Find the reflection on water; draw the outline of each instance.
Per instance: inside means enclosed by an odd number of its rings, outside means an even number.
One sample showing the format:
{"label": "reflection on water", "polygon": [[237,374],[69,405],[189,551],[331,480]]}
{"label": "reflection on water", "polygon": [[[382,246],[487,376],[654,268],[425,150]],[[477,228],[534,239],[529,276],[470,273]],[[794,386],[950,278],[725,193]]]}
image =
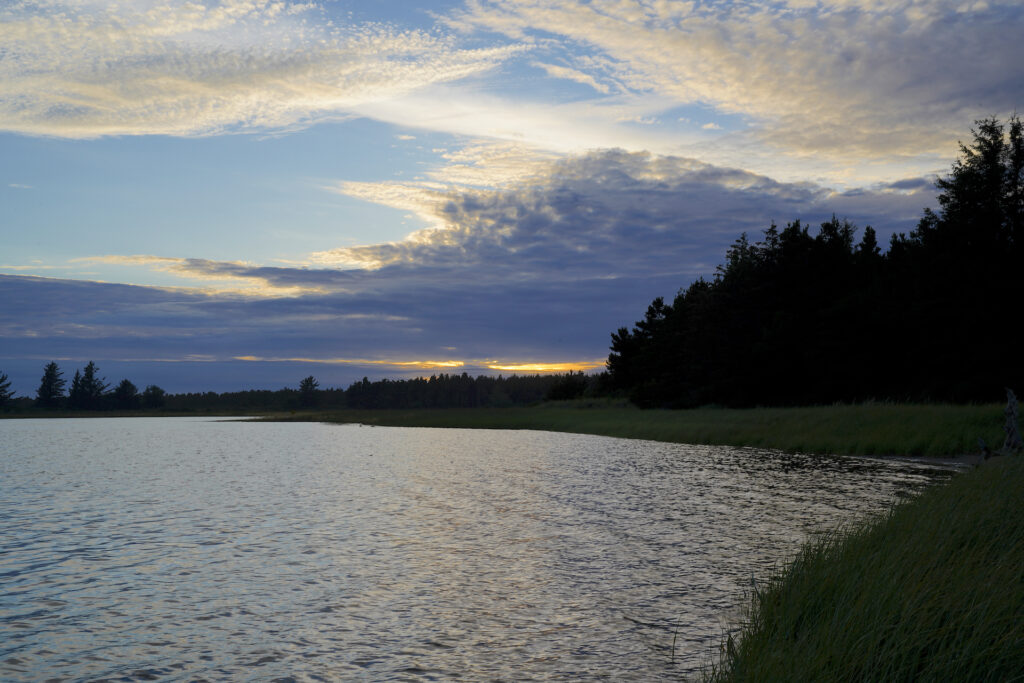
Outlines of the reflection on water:
{"label": "reflection on water", "polygon": [[536,432],[407,429],[311,424],[246,423],[167,419],[0,420],[0,679],[28,681],[52,678],[373,680],[528,679],[645,680],[675,679],[701,665],[732,619],[752,576],[763,576],[810,534],[865,512],[884,509],[895,497],[945,473],[918,465]]}

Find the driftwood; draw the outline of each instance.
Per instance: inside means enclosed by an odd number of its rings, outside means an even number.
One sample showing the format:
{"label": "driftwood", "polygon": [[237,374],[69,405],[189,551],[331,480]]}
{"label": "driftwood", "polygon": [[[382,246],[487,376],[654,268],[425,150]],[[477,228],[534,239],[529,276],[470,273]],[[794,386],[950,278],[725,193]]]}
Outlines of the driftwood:
{"label": "driftwood", "polygon": [[1019,420],[1018,402],[1014,393],[1011,389],[1007,388],[1007,405],[1004,411],[1006,419],[1004,427],[1005,439],[1001,452],[1006,454],[1017,453],[1024,450],[1024,441],[1022,441],[1018,420]]}

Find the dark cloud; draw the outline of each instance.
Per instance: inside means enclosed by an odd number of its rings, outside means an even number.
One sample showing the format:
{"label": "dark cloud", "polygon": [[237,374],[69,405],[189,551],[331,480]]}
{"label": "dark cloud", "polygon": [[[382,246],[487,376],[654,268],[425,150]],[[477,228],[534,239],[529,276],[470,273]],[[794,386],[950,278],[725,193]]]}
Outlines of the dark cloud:
{"label": "dark cloud", "polygon": [[[277,386],[284,368],[298,376],[312,371],[307,364],[251,362],[239,366],[236,357],[391,360],[481,360],[566,362],[602,358],[612,331],[637,319],[654,296],[670,296],[700,275],[711,276],[726,247],[744,230],[756,238],[773,220],[782,223],[796,218],[815,223],[836,214],[878,228],[882,236],[911,228],[930,197],[926,181],[907,181],[874,190],[839,195],[809,184],[786,184],[742,171],[718,168],[686,160],[608,150],[557,164],[548,173],[525,184],[500,191],[452,192],[437,208],[449,228],[421,235],[417,241],[357,248],[361,258],[386,264],[379,268],[354,270],[257,267],[197,259],[177,262],[176,268],[196,275],[258,279],[274,287],[299,287],[315,293],[269,298],[17,276],[0,276],[0,336],[3,346],[0,370],[17,364],[22,381],[38,382],[38,370],[46,360],[66,358],[69,368],[90,359],[131,376],[130,367],[147,368],[174,390],[236,389],[240,371],[250,386]],[[362,376],[396,376],[401,368],[350,363],[316,365],[316,373],[343,385]]]}

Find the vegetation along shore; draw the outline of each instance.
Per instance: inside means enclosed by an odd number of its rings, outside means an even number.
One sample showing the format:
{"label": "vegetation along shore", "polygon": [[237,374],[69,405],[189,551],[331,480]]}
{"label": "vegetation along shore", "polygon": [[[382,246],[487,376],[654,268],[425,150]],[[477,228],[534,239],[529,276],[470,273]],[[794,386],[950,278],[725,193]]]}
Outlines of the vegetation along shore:
{"label": "vegetation along shore", "polygon": [[1024,681],[1024,510],[1020,504],[1024,481],[1024,457],[997,457],[892,509],[887,515],[853,524],[808,543],[789,564],[768,580],[754,584],[740,634],[724,642],[718,660],[705,671],[705,681]]}
{"label": "vegetation along shore", "polygon": [[361,410],[315,411],[276,414],[264,417],[269,420],[334,422],[382,426],[503,429],[532,429],[684,443],[779,449],[794,452],[853,455],[954,457],[978,453],[978,437],[994,445],[1002,442],[1003,407],[997,404],[975,405],[944,405],[883,403],[792,408],[645,410],[610,402],[580,400],[568,402],[552,402],[533,407],[461,409]]}

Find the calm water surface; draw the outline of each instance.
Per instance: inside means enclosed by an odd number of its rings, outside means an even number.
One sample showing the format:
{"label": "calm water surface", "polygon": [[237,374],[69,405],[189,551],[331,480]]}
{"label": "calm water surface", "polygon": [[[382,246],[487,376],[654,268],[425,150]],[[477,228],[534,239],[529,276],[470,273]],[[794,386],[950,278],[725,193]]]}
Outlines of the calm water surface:
{"label": "calm water surface", "polygon": [[674,680],[696,670],[735,617],[752,576],[763,576],[810,535],[861,514],[884,509],[895,497],[946,473],[915,464],[781,454],[747,449],[690,446],[541,432],[409,429],[161,418],[159,419],[0,420],[0,678],[11,681],[56,679],[183,680]]}

